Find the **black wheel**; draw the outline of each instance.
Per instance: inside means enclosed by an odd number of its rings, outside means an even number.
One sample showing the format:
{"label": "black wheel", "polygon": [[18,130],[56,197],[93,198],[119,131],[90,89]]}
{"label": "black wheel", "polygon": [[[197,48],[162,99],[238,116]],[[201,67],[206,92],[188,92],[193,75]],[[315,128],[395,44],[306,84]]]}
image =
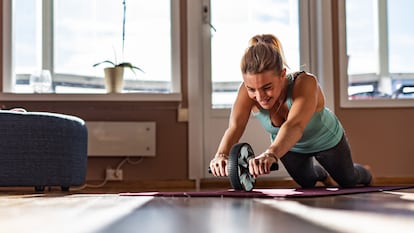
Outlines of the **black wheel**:
{"label": "black wheel", "polygon": [[230,182],[233,189],[238,190],[251,191],[255,184],[255,178],[250,174],[249,169],[248,161],[255,157],[252,147],[247,143],[238,143],[233,146],[229,154],[228,166]]}
{"label": "black wheel", "polygon": [[45,188],[45,186],[35,186],[34,188],[36,192],[44,192]]}
{"label": "black wheel", "polygon": [[61,186],[61,191],[66,192],[70,191],[69,190],[69,186]]}

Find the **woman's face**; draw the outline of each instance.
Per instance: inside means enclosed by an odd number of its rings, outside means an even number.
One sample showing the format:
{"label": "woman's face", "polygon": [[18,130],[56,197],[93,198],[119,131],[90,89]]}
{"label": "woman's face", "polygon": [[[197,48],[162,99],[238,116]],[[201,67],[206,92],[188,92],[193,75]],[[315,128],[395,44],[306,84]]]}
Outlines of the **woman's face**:
{"label": "woman's face", "polygon": [[277,74],[273,71],[266,71],[261,73],[255,74],[244,74],[243,76],[244,84],[247,90],[249,97],[254,100],[258,102],[262,108],[267,109],[271,109],[279,98],[282,90],[284,86],[285,82],[284,83],[286,73],[284,68],[281,74]]}

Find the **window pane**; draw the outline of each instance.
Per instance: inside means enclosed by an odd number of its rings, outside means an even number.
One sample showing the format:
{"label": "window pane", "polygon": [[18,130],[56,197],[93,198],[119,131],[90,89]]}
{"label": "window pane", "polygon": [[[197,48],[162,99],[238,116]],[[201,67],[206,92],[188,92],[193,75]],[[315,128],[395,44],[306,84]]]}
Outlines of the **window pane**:
{"label": "window pane", "polygon": [[388,2],[388,12],[389,56],[389,68],[391,73],[414,73],[414,68],[413,64],[414,58],[414,27],[412,27],[412,22],[414,22],[414,15],[412,14],[412,10],[414,7],[414,2],[411,0],[393,0]]}
{"label": "window pane", "polygon": [[213,86],[212,102],[213,108],[217,108],[230,107],[234,101],[237,89],[242,81],[240,70],[240,60],[248,44],[249,39],[256,34],[274,34],[281,40],[289,67],[293,70],[299,70],[299,34],[298,11],[298,0],[243,0],[211,0],[211,22],[216,31],[212,30],[211,53],[211,71]]}
{"label": "window pane", "polygon": [[373,0],[346,0],[346,21],[347,43],[348,67],[348,74],[378,73],[378,42],[377,29],[374,27],[377,25],[376,18],[377,11]]}
{"label": "window pane", "polygon": [[[55,0],[55,73],[69,73],[83,75],[103,76],[103,67],[92,68],[93,64],[107,59],[117,63],[129,62],[145,70],[145,79],[171,81],[171,27],[170,0],[136,1],[126,1],[126,21],[124,47],[122,49],[122,34],[123,8],[122,0],[115,1],[111,0],[70,0]],[[125,72],[126,77],[133,78],[133,72]]]}
{"label": "window pane", "polygon": [[41,68],[41,50],[42,40],[41,34],[42,30],[41,13],[41,1],[35,0],[20,0],[18,1],[13,1],[13,11],[14,19],[13,23],[14,29],[14,36],[15,44],[13,44],[13,51],[16,56],[14,57],[15,71],[17,73],[30,73]]}
{"label": "window pane", "polygon": [[348,64],[348,91],[349,99],[367,99],[390,98],[413,98],[414,76],[414,69],[411,63],[414,57],[411,51],[414,50],[414,45],[412,42],[414,38],[414,29],[410,26],[414,18],[410,11],[414,6],[414,3],[409,0],[346,0],[346,8],[347,54],[349,59]]}
{"label": "window pane", "polygon": [[379,28],[378,3],[374,0],[346,0],[346,33],[348,64],[348,98],[352,100],[359,99],[388,98],[391,95],[383,92],[380,88],[385,86],[384,83],[380,84],[380,77],[379,64],[381,60],[379,52],[380,52]]}
{"label": "window pane", "polygon": [[[59,92],[89,93],[104,92],[104,68],[111,65],[106,63],[94,68],[94,64],[107,60],[117,63],[129,62],[145,71],[144,72],[125,70],[124,75],[124,89],[128,91],[161,92],[172,92],[172,29],[171,0],[154,0],[150,1],[142,0],[59,0],[49,1],[27,0],[13,0],[14,17],[18,19],[12,28],[15,34],[14,49],[15,68],[17,79],[16,92],[26,92],[31,90],[20,87],[22,82],[27,86],[30,74],[36,70],[45,69],[51,70],[54,83],[54,91]],[[126,6],[125,23],[125,36],[123,40],[123,23],[124,1]],[[46,22],[48,18],[54,22]],[[51,5],[41,6],[42,3]]]}
{"label": "window pane", "polygon": [[95,1],[70,0],[72,1],[56,0],[54,3],[54,68],[56,73],[61,73],[92,76],[102,76],[102,67],[94,68],[91,65],[104,60],[110,60],[115,62],[115,58],[119,59],[120,53],[122,26],[122,3],[118,1],[101,0],[101,4]]}

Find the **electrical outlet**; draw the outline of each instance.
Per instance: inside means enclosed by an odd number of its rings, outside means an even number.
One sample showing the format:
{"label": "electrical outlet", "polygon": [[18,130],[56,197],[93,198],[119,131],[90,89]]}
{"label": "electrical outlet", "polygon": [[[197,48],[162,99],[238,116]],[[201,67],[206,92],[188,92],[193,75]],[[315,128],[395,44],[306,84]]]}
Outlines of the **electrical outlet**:
{"label": "electrical outlet", "polygon": [[179,122],[188,122],[188,108],[180,108],[178,109],[177,120]]}
{"label": "electrical outlet", "polygon": [[119,170],[115,169],[107,168],[106,171],[106,179],[109,181],[119,181],[123,180],[123,170],[121,169],[117,169]]}

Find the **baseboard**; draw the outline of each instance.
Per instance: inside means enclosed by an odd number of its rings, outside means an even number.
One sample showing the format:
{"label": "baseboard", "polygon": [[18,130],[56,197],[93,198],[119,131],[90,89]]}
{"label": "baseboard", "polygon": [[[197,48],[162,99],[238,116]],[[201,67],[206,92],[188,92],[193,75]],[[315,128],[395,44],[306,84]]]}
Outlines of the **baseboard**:
{"label": "baseboard", "polygon": [[190,180],[135,180],[133,181],[109,181],[102,185],[102,181],[87,181],[85,185],[78,189],[79,192],[101,192],[108,193],[131,192],[154,191],[181,191],[194,190],[196,186],[196,181]]}
{"label": "baseboard", "polygon": [[374,180],[373,184],[376,185],[414,185],[414,177],[376,177]]}

